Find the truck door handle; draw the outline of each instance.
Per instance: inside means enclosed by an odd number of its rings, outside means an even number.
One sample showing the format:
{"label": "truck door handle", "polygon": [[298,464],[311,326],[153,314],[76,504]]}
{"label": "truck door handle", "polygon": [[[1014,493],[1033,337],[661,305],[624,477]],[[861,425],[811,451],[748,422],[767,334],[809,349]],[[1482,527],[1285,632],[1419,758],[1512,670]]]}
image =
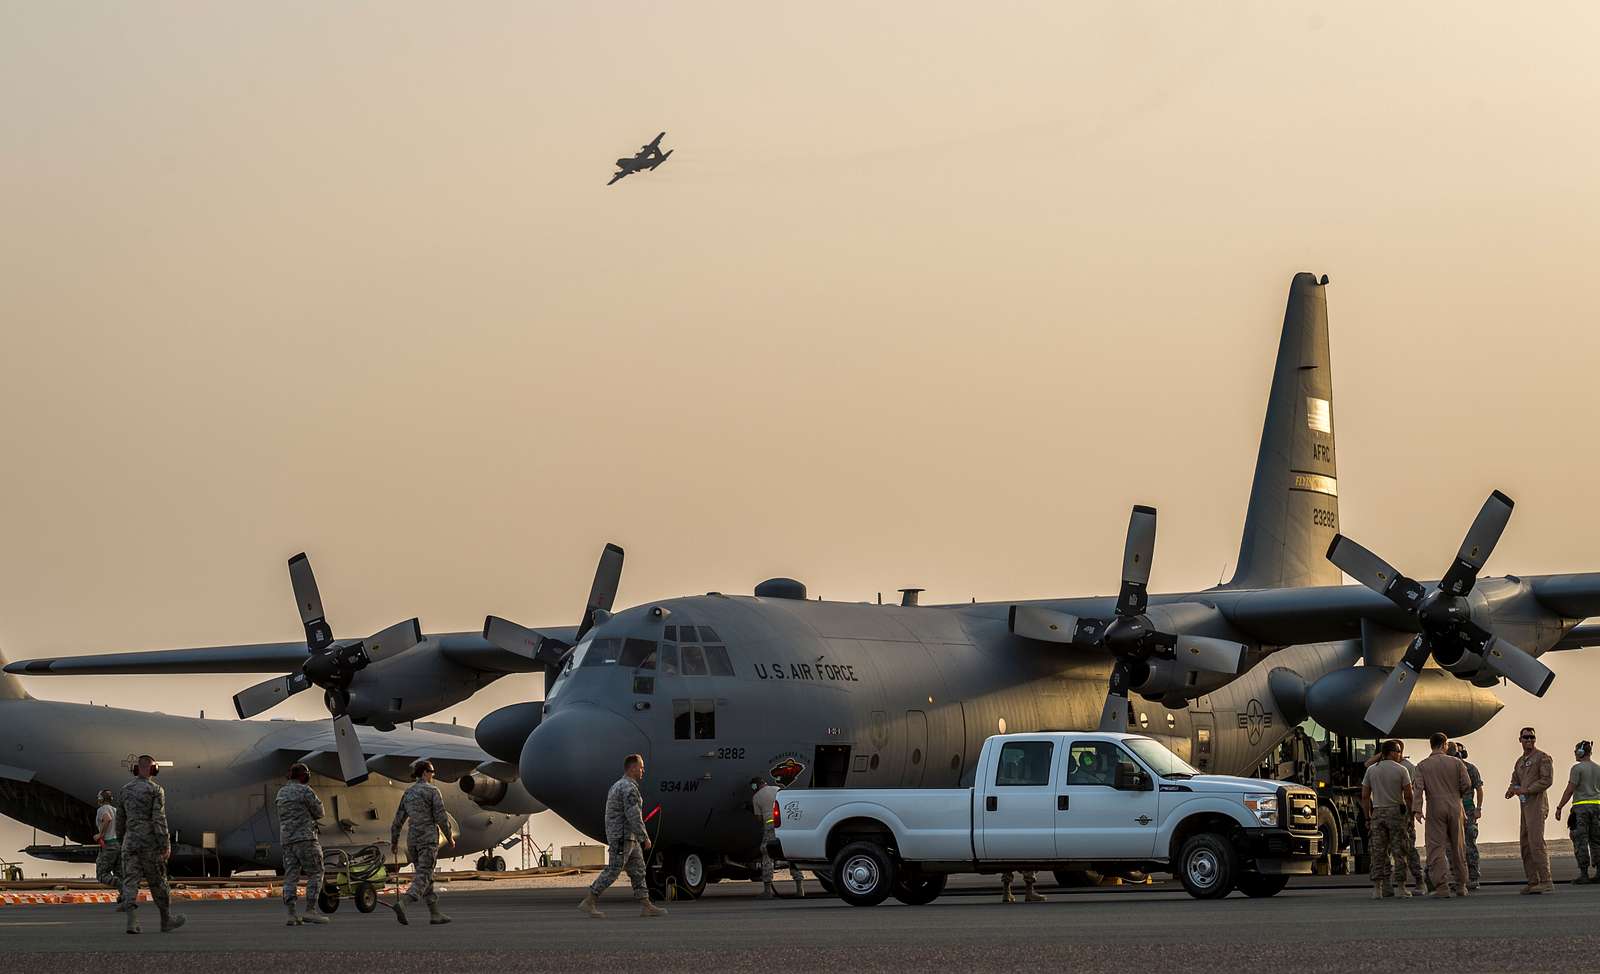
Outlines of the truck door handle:
{"label": "truck door handle", "polygon": [[986,810],[992,812],[997,810],[997,796],[986,796]]}
{"label": "truck door handle", "polygon": [[1069,795],[1058,795],[1057,802],[1057,811],[1067,811],[1069,807]]}

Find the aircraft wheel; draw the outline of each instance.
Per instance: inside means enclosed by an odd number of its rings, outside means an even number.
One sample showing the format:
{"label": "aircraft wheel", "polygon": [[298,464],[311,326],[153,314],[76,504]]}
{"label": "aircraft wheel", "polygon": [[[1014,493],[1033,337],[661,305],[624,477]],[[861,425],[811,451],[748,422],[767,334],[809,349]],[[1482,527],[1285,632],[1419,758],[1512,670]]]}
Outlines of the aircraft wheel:
{"label": "aircraft wheel", "polygon": [[476,862],[475,867],[477,871],[484,872],[490,871],[491,867],[489,857],[485,856],[480,856]]}
{"label": "aircraft wheel", "polygon": [[340,897],[338,891],[325,886],[319,893],[317,903],[319,909],[322,913],[329,914],[335,913],[339,907]]}
{"label": "aircraft wheel", "polygon": [[680,898],[695,899],[701,897],[707,883],[708,872],[703,855],[695,850],[673,851],[668,857],[671,878],[676,886],[676,892]]}
{"label": "aircraft wheel", "polygon": [[1193,835],[1185,841],[1179,854],[1176,871],[1187,892],[1193,897],[1202,899],[1223,898],[1233,889],[1237,872],[1237,855],[1231,843],[1224,836],[1207,832]]}
{"label": "aircraft wheel", "polygon": [[505,859],[499,855],[494,855],[490,861],[490,870],[496,872],[502,872],[506,871],[507,865]]}
{"label": "aircraft wheel", "polygon": [[372,912],[376,909],[378,898],[376,889],[369,883],[364,882],[358,884],[354,891],[353,899],[357,910],[363,914]]}
{"label": "aircraft wheel", "polygon": [[838,853],[833,862],[832,874],[837,878],[837,893],[841,899],[853,906],[876,906],[891,894],[896,879],[896,864],[886,849],[875,841],[861,841],[848,845]]}
{"label": "aircraft wheel", "polygon": [[1247,873],[1240,876],[1236,887],[1247,896],[1255,898],[1271,897],[1282,891],[1287,886],[1289,877],[1284,875],[1264,875],[1257,873]]}
{"label": "aircraft wheel", "polygon": [[943,873],[914,876],[903,876],[895,882],[891,895],[903,904],[914,906],[925,905],[934,901],[943,892],[948,880],[948,875]]}

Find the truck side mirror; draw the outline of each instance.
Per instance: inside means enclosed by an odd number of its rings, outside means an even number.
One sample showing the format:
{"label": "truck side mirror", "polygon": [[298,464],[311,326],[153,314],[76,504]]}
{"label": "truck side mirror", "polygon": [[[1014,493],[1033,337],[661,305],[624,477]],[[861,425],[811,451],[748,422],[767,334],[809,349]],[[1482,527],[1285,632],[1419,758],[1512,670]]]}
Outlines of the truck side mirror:
{"label": "truck side mirror", "polygon": [[1129,763],[1119,763],[1116,768],[1114,788],[1118,790],[1138,791],[1149,790],[1150,782],[1142,770]]}

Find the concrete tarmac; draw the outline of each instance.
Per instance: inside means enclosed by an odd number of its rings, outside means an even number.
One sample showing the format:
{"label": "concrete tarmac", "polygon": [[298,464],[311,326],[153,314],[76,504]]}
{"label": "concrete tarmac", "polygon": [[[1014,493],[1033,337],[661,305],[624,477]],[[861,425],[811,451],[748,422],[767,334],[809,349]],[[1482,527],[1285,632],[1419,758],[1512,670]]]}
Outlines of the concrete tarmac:
{"label": "concrete tarmac", "polygon": [[1485,885],[1467,899],[1372,900],[1362,877],[1307,878],[1271,899],[1193,900],[1176,883],[1081,890],[1046,889],[1049,903],[1001,905],[993,879],[962,878],[939,900],[928,906],[849,907],[810,884],[806,900],[761,900],[753,883],[719,884],[699,901],[669,903],[667,918],[642,919],[624,887],[602,897],[606,920],[587,919],[574,909],[581,893],[567,889],[451,892],[440,898],[454,924],[430,927],[425,909],[411,910],[411,926],[399,927],[387,909],[363,916],[345,902],[328,926],[287,928],[280,901],[186,904],[189,925],[169,935],[159,934],[154,908],[139,910],[146,933],[136,937],[122,934],[122,917],[103,906],[43,906],[0,909],[0,940],[10,970],[359,972],[464,971],[481,974],[517,971],[812,971],[1030,970],[1119,971],[1161,965],[1189,970],[1236,970],[1256,963],[1297,973],[1398,968],[1413,971],[1596,970],[1600,946],[1593,919],[1600,907],[1600,886],[1560,885],[1554,895],[1522,896],[1518,863],[1485,862]]}

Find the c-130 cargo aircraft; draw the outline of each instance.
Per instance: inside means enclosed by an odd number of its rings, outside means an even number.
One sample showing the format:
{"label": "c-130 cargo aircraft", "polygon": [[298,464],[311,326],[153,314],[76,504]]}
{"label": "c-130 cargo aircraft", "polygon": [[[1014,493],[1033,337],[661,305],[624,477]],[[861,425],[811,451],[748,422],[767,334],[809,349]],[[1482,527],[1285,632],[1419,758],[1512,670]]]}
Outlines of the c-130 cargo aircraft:
{"label": "c-130 cargo aircraft", "polygon": [[[545,671],[546,699],[502,708],[478,724],[476,739],[485,752],[517,765],[528,792],[587,835],[603,836],[603,797],[628,752],[643,753],[657,854],[653,878],[694,896],[709,881],[750,875],[761,833],[750,809],[749,779],[771,778],[794,787],[969,786],[982,740],[994,733],[1124,727],[1157,738],[1204,772],[1248,773],[1306,717],[1343,734],[1465,734],[1486,724],[1502,705],[1489,688],[1503,676],[1538,694],[1550,684],[1540,653],[1600,643],[1600,627],[1578,625],[1600,611],[1600,574],[1477,579],[1510,510],[1509,498],[1491,496],[1441,586],[1408,580],[1340,535],[1325,279],[1302,273],[1291,284],[1237,567],[1230,582],[1202,592],[1148,596],[1156,512],[1140,506],[1132,515],[1118,596],[922,606],[910,590],[900,606],[810,600],[797,580],[771,578],[747,597],[718,593],[657,601],[613,613],[623,550],[608,544],[578,628],[526,628],[491,615],[482,633],[439,636],[464,656],[499,655]],[[15,664],[22,672],[140,672],[131,653],[116,671],[86,658]],[[348,692],[410,698],[381,664],[354,674]],[[1370,588],[1346,586],[1329,553]]]}

